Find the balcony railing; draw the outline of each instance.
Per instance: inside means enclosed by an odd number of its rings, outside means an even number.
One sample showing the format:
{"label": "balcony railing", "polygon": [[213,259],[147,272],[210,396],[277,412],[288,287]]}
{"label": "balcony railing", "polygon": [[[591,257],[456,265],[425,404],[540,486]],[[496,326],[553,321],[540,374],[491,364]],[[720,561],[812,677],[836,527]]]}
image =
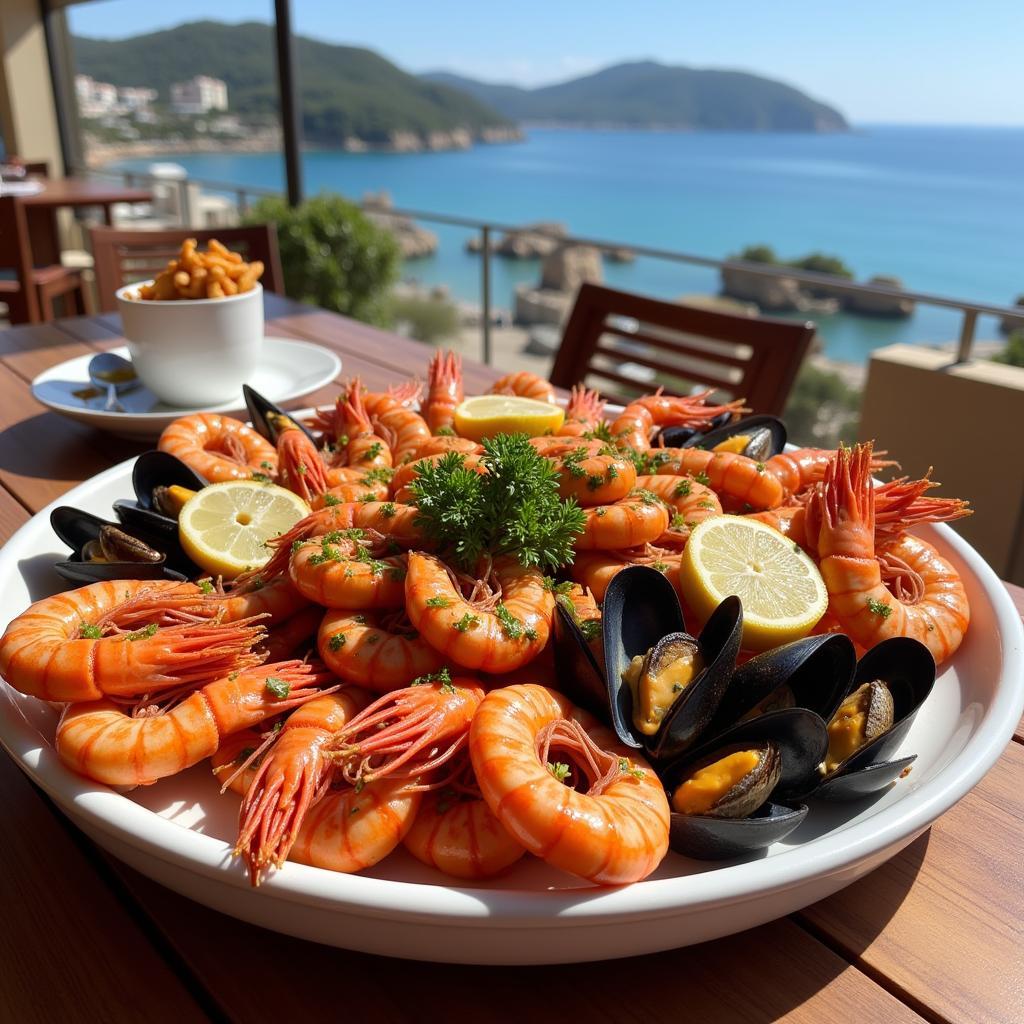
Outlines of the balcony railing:
{"label": "balcony railing", "polygon": [[[947,366],[956,366],[970,361],[979,316],[988,315],[1024,325],[1024,312],[1020,306],[1007,306],[954,298],[947,296],[845,280],[834,276],[761,263],[736,260],[725,260],[669,249],[574,235],[564,235],[542,228],[426,211],[392,207],[387,209],[356,201],[357,205],[380,217],[408,218],[419,222],[464,228],[480,232],[480,254],[481,356],[486,364],[492,361],[491,329],[492,325],[491,270],[492,244],[496,234],[528,231],[531,235],[549,238],[562,244],[590,246],[604,253],[623,253],[710,269],[732,269],[763,278],[787,279],[820,291],[864,296],[897,302],[903,301],[959,311],[962,318],[955,356]],[[248,211],[250,196],[283,196],[280,190],[192,177],[170,179],[138,171],[79,169],[78,173],[119,179],[127,185],[145,184],[176,185],[180,191],[179,205],[183,225],[191,225],[189,186],[234,196],[239,213],[243,215]]]}

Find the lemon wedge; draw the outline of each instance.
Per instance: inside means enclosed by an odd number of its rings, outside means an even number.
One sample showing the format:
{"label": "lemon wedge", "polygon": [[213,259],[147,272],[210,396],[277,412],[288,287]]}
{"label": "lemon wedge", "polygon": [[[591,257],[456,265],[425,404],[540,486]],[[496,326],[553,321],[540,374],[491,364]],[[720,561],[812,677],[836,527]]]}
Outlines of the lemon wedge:
{"label": "lemon wedge", "polygon": [[186,554],[200,567],[211,574],[233,578],[245,570],[263,565],[271,557],[266,541],[288,530],[312,510],[298,495],[273,484],[241,480],[210,485],[197,492],[185,502],[179,515],[179,537]]}
{"label": "lemon wedge", "polygon": [[550,403],[517,396],[497,395],[484,395],[466,399],[454,411],[455,428],[461,436],[477,441],[500,434],[524,433],[530,436],[540,436],[546,433],[556,433],[563,423],[565,414],[562,408]]}
{"label": "lemon wedge", "polygon": [[724,515],[706,519],[694,528],[683,552],[680,570],[680,586],[684,597],[699,617],[706,620],[724,598],[731,595],[739,595],[743,606],[742,648],[753,651],[763,651],[806,636],[822,617],[828,606],[828,594],[819,570],[811,558],[790,540],[768,525],[739,516]]}

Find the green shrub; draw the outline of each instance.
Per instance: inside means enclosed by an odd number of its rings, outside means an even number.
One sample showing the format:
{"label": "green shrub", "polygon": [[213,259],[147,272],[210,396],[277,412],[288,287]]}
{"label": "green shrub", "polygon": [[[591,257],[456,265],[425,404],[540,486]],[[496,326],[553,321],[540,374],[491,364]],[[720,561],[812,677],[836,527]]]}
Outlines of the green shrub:
{"label": "green shrub", "polygon": [[787,265],[797,269],[840,277],[851,281],[855,275],[839,258],[819,253],[812,253],[807,256],[794,260],[788,261]]}
{"label": "green shrub", "polygon": [[1010,334],[1003,349],[991,357],[993,361],[1013,366],[1024,367],[1024,330],[1017,330]]}
{"label": "green shrub", "polygon": [[292,209],[283,198],[265,197],[253,206],[246,217],[248,223],[276,222],[287,295],[369,323],[385,325],[388,320],[386,297],[400,270],[400,251],[393,236],[372,223],[357,207],[335,194],[321,194]]}
{"label": "green shrub", "polygon": [[765,245],[752,245],[744,248],[735,258],[741,260],[758,263],[775,264],[779,262],[774,250],[771,246]]}
{"label": "green shrub", "polygon": [[454,340],[459,331],[460,323],[457,307],[446,299],[424,296],[406,295],[408,296],[393,296],[390,301],[389,310],[391,318],[397,326],[405,325],[410,336],[420,341],[435,345]]}
{"label": "green shrub", "polygon": [[806,362],[800,370],[787,404],[783,417],[787,425],[789,440],[798,445],[833,448],[841,441],[849,443],[855,441],[861,393],[848,385],[840,375]]}

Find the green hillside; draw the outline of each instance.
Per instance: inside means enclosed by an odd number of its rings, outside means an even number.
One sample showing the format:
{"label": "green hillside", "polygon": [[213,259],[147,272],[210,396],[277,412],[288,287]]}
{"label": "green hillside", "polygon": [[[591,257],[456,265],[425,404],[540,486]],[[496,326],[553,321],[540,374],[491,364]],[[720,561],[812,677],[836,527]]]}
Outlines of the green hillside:
{"label": "green hillside", "polygon": [[613,66],[590,75],[554,85],[532,89],[485,83],[443,72],[421,76],[426,80],[460,89],[512,120],[639,127],[652,126],[697,130],[829,132],[848,130],[848,124],[840,112],[785,84],[748,73],[675,67],[648,61]]}
{"label": "green hillside", "polygon": [[[394,132],[410,132],[422,137],[430,132],[466,129],[477,137],[484,129],[508,126],[509,121],[479,101],[445,84],[425,81],[404,72],[371,50],[328,44],[298,35],[295,40],[298,75],[301,89],[304,136],[309,141],[335,145],[351,137],[378,144],[386,143]],[[278,106],[272,30],[268,25],[254,22],[233,25],[204,20],[122,40],[73,39],[76,71],[116,85],[158,88],[161,101],[168,102],[170,84],[200,74],[221,78],[228,84],[230,111],[242,114],[274,113]]]}

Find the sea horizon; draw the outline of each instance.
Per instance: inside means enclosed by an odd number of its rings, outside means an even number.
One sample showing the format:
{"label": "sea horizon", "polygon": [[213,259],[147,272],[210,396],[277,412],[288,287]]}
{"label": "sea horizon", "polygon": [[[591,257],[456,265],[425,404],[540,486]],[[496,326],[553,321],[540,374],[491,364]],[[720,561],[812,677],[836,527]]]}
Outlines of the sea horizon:
{"label": "sea horizon", "polygon": [[[523,141],[474,146],[467,150],[410,153],[348,152],[318,147],[303,148],[305,194],[331,189],[358,201],[365,193],[388,191],[396,206],[516,225],[548,219],[563,222],[574,235],[724,258],[751,244],[769,244],[786,260],[819,251],[842,258],[862,281],[874,274],[898,275],[907,289],[964,300],[1010,305],[1024,292],[1019,246],[1024,233],[1024,182],[1016,171],[1024,162],[1024,126],[863,123],[848,132],[823,134],[656,131],[530,127]],[[949,342],[959,334],[960,316],[954,311],[920,306],[909,319],[887,320],[841,314],[816,318],[828,357],[863,365],[872,349],[898,340],[920,344]],[[197,178],[283,190],[283,162],[279,152],[175,153],[115,160],[106,167],[143,171],[150,163],[172,161]],[[423,222],[440,237],[436,256],[407,262],[403,276],[429,286],[445,284],[455,300],[479,303],[479,257],[463,251],[469,231]],[[641,257],[631,264],[605,264],[605,280],[614,286],[666,298],[719,292],[718,274],[696,267]],[[511,308],[515,284],[538,279],[538,263],[494,260],[491,301],[498,308]],[[995,317],[982,317],[976,336],[983,341],[999,338]]]}

